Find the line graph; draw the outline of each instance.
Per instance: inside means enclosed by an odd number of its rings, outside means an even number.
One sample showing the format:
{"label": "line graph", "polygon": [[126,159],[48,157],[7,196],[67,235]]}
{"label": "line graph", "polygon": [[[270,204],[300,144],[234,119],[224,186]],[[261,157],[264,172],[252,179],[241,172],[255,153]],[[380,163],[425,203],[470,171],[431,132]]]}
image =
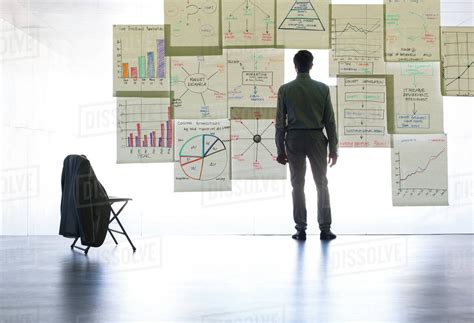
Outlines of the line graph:
{"label": "line graph", "polygon": [[383,63],[384,51],[384,38],[383,7],[375,5],[334,5],[331,23],[331,49],[330,72],[331,76],[347,74],[383,74],[385,68]]}
{"label": "line graph", "polygon": [[[410,178],[409,177],[413,176],[417,174],[423,173],[427,170],[431,163],[433,161],[437,160],[440,156],[441,154],[445,152],[444,148],[442,151],[435,155],[431,156],[425,166],[423,167],[418,166],[416,170],[411,172],[407,174],[403,177],[402,178],[401,173],[399,174],[400,178],[400,188],[402,184],[402,182],[406,181]],[[400,151],[399,153],[397,153],[399,158],[398,159],[399,165],[401,162],[400,155]],[[400,166],[398,170],[401,170]]]}
{"label": "line graph", "polygon": [[474,29],[463,27],[443,27],[441,32],[442,72],[442,89],[443,95],[450,96],[474,96],[474,74],[473,70],[474,62]]}
{"label": "line graph", "polygon": [[358,32],[366,34],[375,32],[381,25],[380,26],[380,22],[377,18],[376,24],[375,22],[371,27],[367,28],[358,27],[350,22],[347,23],[341,31],[335,31],[335,33],[340,35],[348,31],[351,31]]}
{"label": "line graph", "polygon": [[439,135],[394,135],[394,146],[392,152],[392,196],[394,205],[443,205],[447,204],[447,194],[448,190],[447,173],[447,148],[446,135],[443,134]]}
{"label": "line graph", "polygon": [[372,18],[352,18],[349,20],[342,18],[343,19],[333,18],[333,43],[334,57],[337,58],[343,57],[362,58],[366,59],[373,58],[380,58],[383,54],[383,46],[381,42],[383,39],[381,20]]}

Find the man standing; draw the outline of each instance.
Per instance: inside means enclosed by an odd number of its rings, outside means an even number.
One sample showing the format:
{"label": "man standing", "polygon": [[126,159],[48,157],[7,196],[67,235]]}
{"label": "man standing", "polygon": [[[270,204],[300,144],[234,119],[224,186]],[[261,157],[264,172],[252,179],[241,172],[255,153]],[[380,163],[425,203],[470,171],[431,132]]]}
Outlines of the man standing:
{"label": "man standing", "polygon": [[[293,206],[293,215],[297,231],[291,238],[298,240],[306,240],[307,215],[304,190],[306,166],[306,157],[309,160],[318,195],[318,221],[321,232],[320,240],[331,240],[337,237],[330,231],[331,221],[331,212],[327,176],[327,164],[335,165],[338,157],[337,148],[338,143],[334,113],[330,97],[329,87],[323,83],[311,79],[309,72],[313,66],[313,56],[308,50],[301,50],[294,57],[294,62],[297,73],[296,79],[281,86],[278,92],[278,101],[276,121],[276,143],[278,154],[277,162],[284,165],[289,161],[292,188]],[[327,137],[323,133],[324,128],[326,129]],[[328,156],[328,143],[329,145],[329,159]]]}

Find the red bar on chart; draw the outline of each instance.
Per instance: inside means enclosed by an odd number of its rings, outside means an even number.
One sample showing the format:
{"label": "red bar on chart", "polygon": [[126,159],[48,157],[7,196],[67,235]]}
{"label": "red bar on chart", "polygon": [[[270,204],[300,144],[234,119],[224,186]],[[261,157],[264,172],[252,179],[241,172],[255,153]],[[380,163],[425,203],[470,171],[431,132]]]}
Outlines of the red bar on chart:
{"label": "red bar on chart", "polygon": [[123,63],[122,70],[122,77],[124,78],[128,78],[129,76],[128,63]]}
{"label": "red bar on chart", "polygon": [[135,79],[138,78],[137,71],[137,67],[131,67],[131,77]]}
{"label": "red bar on chart", "polygon": [[167,130],[167,147],[170,148],[172,147],[172,128],[171,111],[171,106],[169,106],[168,109],[168,113]]}
{"label": "red bar on chart", "polygon": [[129,136],[129,147],[133,147],[133,133],[130,133]]}
{"label": "red bar on chart", "polygon": [[153,140],[152,145],[154,147],[156,147],[156,131],[154,131],[152,132],[153,136]]}
{"label": "red bar on chart", "polygon": [[161,139],[162,137],[161,142],[161,147],[165,146],[164,145],[164,137],[165,139],[164,134],[164,125],[165,124],[161,123]]}
{"label": "red bar on chart", "polygon": [[141,145],[141,134],[140,123],[137,123],[137,128],[138,138],[138,142],[137,146],[140,147]]}
{"label": "red bar on chart", "polygon": [[144,136],[144,145],[142,146],[147,147],[148,147],[148,139],[146,133]]}

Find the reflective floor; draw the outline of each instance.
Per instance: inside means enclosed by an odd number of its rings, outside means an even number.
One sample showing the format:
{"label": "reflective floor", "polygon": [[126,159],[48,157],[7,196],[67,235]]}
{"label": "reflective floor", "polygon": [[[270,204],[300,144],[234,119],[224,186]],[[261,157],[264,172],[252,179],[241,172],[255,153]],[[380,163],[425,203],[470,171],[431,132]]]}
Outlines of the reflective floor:
{"label": "reflective floor", "polygon": [[116,248],[109,237],[104,245],[97,249],[91,248],[87,256],[69,249],[70,240],[59,237],[0,237],[0,322],[134,322],[141,321],[164,322],[364,322],[471,322],[474,317],[474,236],[341,236],[329,243],[321,243],[317,236],[309,236],[306,243],[295,242],[287,236],[204,236],[133,238],[138,251],[134,254],[124,239]]}

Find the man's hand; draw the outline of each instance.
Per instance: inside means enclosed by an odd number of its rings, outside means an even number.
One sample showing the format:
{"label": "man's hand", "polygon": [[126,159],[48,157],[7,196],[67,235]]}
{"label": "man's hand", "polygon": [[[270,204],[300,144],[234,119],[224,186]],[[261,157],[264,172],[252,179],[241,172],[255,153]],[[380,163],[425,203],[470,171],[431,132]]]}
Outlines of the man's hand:
{"label": "man's hand", "polygon": [[336,165],[338,158],[337,156],[329,156],[328,160],[328,164],[330,164],[330,167],[334,167],[332,166]]}
{"label": "man's hand", "polygon": [[286,165],[288,161],[288,158],[286,154],[280,154],[282,155],[278,155],[277,160],[277,162],[283,165]]}

